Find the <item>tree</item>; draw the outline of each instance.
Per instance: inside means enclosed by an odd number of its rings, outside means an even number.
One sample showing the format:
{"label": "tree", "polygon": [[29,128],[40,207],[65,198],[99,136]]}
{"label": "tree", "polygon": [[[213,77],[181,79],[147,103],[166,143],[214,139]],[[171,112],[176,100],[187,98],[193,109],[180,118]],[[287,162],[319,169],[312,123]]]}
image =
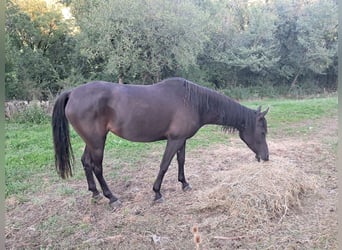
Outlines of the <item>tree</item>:
{"label": "tree", "polygon": [[[315,75],[315,77],[328,76],[328,80],[333,80],[332,83],[335,83],[337,79],[331,79],[329,75],[333,74],[337,77],[337,70],[336,66],[337,58],[337,21],[338,19],[337,4],[331,1],[323,0],[315,1],[303,6],[302,13],[298,19],[298,28],[299,32],[298,37],[298,43],[304,48],[305,53],[301,60],[302,65],[301,70],[308,75]],[[322,85],[327,85],[324,81]],[[310,80],[315,80],[311,78]]]}
{"label": "tree", "polygon": [[[29,99],[36,98],[43,99],[64,89],[92,80],[103,80],[136,83],[152,83],[171,76],[181,76],[202,84],[219,88],[262,86],[278,86],[289,89],[301,88],[305,85],[336,89],[337,72],[337,0],[273,0],[261,1],[243,0],[239,1],[225,0],[184,0],[180,1],[164,0],[105,0],[55,0],[53,4],[48,4],[43,0],[6,0],[6,45],[5,72],[6,99]],[[65,19],[61,13],[66,4],[72,9],[73,18]]]}
{"label": "tree", "polygon": [[[121,80],[150,82],[159,80],[173,74],[179,70],[186,69],[195,64],[197,56],[202,47],[206,37],[204,30],[206,19],[205,13],[197,8],[189,1],[176,2],[167,0],[159,1],[155,0],[141,1],[121,1],[115,0],[94,2],[83,0],[73,2],[74,10],[80,29],[80,38],[82,52],[93,65],[94,77],[110,80],[117,79]],[[81,14],[86,5],[87,10]]]}
{"label": "tree", "polygon": [[206,45],[205,51],[199,58],[199,62],[208,75],[208,80],[213,82],[216,86],[220,88],[238,84],[245,85],[254,85],[269,79],[274,65],[279,59],[275,54],[277,45],[274,39],[275,22],[276,17],[269,9],[266,5],[257,2],[253,3],[246,1],[235,2],[231,1],[222,1],[217,3],[217,11],[213,17],[215,19],[210,39]]}
{"label": "tree", "polygon": [[31,99],[35,98],[42,99],[46,99],[51,93],[55,94],[61,87],[58,82],[69,75],[71,66],[73,63],[70,59],[68,54],[72,52],[74,44],[69,41],[72,39],[67,21],[63,19],[60,9],[54,6],[48,8],[45,1],[41,0],[33,0],[27,1],[17,0],[15,1],[7,1],[6,22],[6,98],[27,99]]}
{"label": "tree", "polygon": [[302,82],[314,79],[310,75],[317,77],[317,75],[326,74],[328,69],[335,64],[334,59],[337,55],[337,4],[330,0],[308,1],[297,1],[295,2],[282,0],[275,3],[276,10],[280,18],[277,24],[278,27],[275,36],[278,40],[280,45],[278,51],[280,59],[278,66],[279,75],[283,78],[283,84],[288,84],[291,88],[295,88],[300,78]]}

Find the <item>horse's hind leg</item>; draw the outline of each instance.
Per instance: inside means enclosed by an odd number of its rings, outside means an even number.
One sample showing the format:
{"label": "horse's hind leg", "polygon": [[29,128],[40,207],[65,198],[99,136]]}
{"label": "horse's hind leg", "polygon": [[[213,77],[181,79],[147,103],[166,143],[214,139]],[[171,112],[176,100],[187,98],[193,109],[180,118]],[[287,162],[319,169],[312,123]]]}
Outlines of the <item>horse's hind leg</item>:
{"label": "horse's hind leg", "polygon": [[87,180],[88,186],[88,190],[92,192],[93,193],[93,197],[96,201],[97,200],[101,198],[101,196],[99,192],[96,187],[96,185],[93,174],[93,166],[91,158],[90,153],[87,146],[86,146],[83,154],[81,158],[81,162],[82,162],[85,173]]}
{"label": "horse's hind leg", "polygon": [[93,198],[100,194],[96,188],[94,179],[93,174],[94,173],[98,181],[101,186],[104,196],[109,199],[109,203],[113,208],[118,206],[120,203],[117,197],[114,196],[110,190],[103,176],[103,172],[102,165],[104,149],[104,139],[100,146],[94,147],[90,150],[90,147],[86,146],[85,152],[83,158],[85,163],[84,166],[88,183],[89,190],[93,192]]}
{"label": "horse's hind leg", "polygon": [[97,158],[99,155],[98,156],[96,152],[94,155],[94,158],[95,166],[93,170],[94,173],[97,179],[101,186],[104,196],[109,199],[109,203],[113,209],[121,205],[121,203],[116,196],[113,195],[108,186],[103,176],[102,160],[103,158],[103,152],[102,150],[101,157]]}
{"label": "horse's hind leg", "polygon": [[189,191],[191,190],[191,186],[189,184],[186,180],[184,172],[185,154],[185,147],[186,143],[185,141],[183,145],[177,152],[178,170],[178,181],[182,183],[182,187],[183,191]]}

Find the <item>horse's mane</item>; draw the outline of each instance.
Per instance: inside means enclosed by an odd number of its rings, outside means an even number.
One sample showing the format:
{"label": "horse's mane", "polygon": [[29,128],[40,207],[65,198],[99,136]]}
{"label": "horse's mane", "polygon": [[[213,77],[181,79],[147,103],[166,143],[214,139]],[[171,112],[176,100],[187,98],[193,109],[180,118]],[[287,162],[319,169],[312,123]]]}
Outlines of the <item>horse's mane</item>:
{"label": "horse's mane", "polygon": [[256,113],[255,111],[240,104],[236,101],[218,92],[202,86],[193,83],[187,80],[184,80],[184,84],[186,89],[186,99],[188,103],[198,110],[199,114],[203,114],[209,112],[214,112],[219,114],[219,118],[218,123],[222,125],[224,131],[233,131],[237,129],[239,130],[242,129],[242,126],[249,127],[255,127],[255,117]]}

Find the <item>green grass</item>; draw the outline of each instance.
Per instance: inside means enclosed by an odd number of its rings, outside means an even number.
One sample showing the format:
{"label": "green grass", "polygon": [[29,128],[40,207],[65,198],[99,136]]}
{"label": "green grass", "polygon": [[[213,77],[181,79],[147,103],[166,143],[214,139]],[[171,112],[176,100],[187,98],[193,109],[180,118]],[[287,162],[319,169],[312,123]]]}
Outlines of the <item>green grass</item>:
{"label": "green grass", "polygon": [[[17,195],[24,197],[27,192],[37,192],[44,185],[40,178],[48,176],[50,181],[60,181],[54,168],[54,159],[52,141],[51,127],[49,121],[40,124],[28,123],[16,123],[8,121],[5,125],[6,132],[5,137],[5,157],[6,197],[13,195]],[[241,103],[253,109],[262,104],[263,110],[267,107],[271,107],[267,116],[270,136],[278,136],[284,134],[302,133],[307,128],[306,123],[324,117],[336,115],[337,111],[337,97],[297,100],[292,100],[282,99],[278,100],[272,99],[266,99],[254,101],[245,101]],[[148,152],[159,152],[161,158],[165,145],[165,141],[153,143],[135,143],[127,141],[110,134],[107,139],[104,165],[108,164],[118,168],[128,165],[134,167],[144,157],[148,157]],[[205,126],[192,138],[187,143],[187,149],[190,150],[200,147],[208,147],[220,143],[229,143],[229,139],[232,135],[222,132],[220,127],[216,126]],[[80,160],[84,147],[84,143],[75,132],[71,129],[71,138],[76,160],[75,171],[75,179],[85,179]],[[60,191],[67,193],[72,191],[66,189]],[[110,172],[115,178],[115,170]]]}
{"label": "green grass", "polygon": [[29,124],[6,123],[5,127],[6,131],[5,138],[5,161],[6,165],[5,170],[6,196],[11,194],[23,192],[32,186],[33,179],[35,174],[43,172],[48,172],[53,160],[51,137],[51,135],[48,124],[39,124],[41,125]]}
{"label": "green grass", "polygon": [[266,117],[268,123],[268,127],[270,131],[270,134],[277,134],[286,132],[290,135],[296,132],[303,132],[311,126],[305,128],[305,122],[310,123],[310,121],[319,119],[323,117],[330,117],[337,113],[338,102],[337,97],[327,97],[325,98],[319,98],[295,100],[291,99],[282,99],[278,100],[270,99],[243,102],[243,104],[249,107],[253,108],[257,108],[258,105],[262,105],[262,111],[268,107],[271,108],[270,109]]}

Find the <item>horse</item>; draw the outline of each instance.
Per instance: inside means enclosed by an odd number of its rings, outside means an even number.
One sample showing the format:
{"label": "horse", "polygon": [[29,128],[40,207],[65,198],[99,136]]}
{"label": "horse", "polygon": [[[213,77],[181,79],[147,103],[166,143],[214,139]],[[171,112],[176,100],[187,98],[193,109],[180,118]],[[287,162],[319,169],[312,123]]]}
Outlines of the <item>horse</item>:
{"label": "horse", "polygon": [[154,197],[154,202],[163,202],[163,197],[160,191],[163,179],[173,158],[177,154],[178,168],[178,181],[182,183],[182,191],[188,191],[192,189],[185,177],[184,169],[186,141],[193,136],[203,126],[207,124],[221,125],[224,130],[238,130],[240,139],[255,153],[256,160],[269,161],[269,155],[268,146],[266,141],[267,123],[265,117],[269,108],[261,113],[261,106],[254,110],[244,106],[232,99],[214,90],[201,86],[183,78],[174,77],[149,85],[140,85],[120,84],[102,81],[89,82],[62,93],[57,97],[53,108],[52,119],[52,129],[56,171],[64,179],[72,176],[72,167],[74,159],[69,133],[69,123],[85,143],[85,148],[81,159],[88,185],[88,190],[92,192],[92,197],[96,200],[102,197],[96,186],[94,179],[95,175],[101,187],[104,196],[109,199],[109,204],[114,208],[120,207],[121,203],[119,199],[113,195],[104,178],[102,164],[107,133],[111,132],[120,137],[133,142],[153,142],[161,140],[167,140],[166,147],[160,165],[157,177],[153,185]]}

